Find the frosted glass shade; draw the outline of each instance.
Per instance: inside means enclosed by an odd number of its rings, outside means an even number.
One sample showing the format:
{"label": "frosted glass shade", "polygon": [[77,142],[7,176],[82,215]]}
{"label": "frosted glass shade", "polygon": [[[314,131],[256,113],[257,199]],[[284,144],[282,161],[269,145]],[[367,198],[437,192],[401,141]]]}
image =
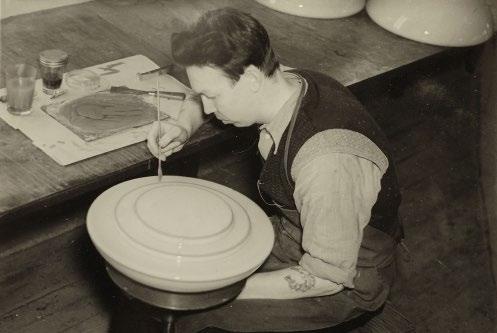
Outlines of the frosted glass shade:
{"label": "frosted glass shade", "polygon": [[373,21],[385,29],[391,32],[406,38],[425,43],[442,46],[457,47],[471,46],[485,42],[492,36],[494,28],[493,18],[489,7],[482,0],[369,0],[366,6],[367,12]]}
{"label": "frosted glass shade", "polygon": [[264,261],[272,249],[274,238],[272,225],[263,210],[247,197],[225,186],[204,180],[186,177],[164,176],[160,183],[155,176],[132,179],[116,185],[107,190],[95,199],[87,213],[87,228],[91,239],[96,248],[111,266],[129,278],[144,285],[158,289],[178,292],[193,293],[214,290],[233,284],[244,279],[255,271]]}
{"label": "frosted glass shade", "polygon": [[255,0],[259,3],[278,11],[293,15],[314,18],[320,18],[324,19],[329,18],[339,18],[353,15],[359,12],[364,8],[366,0]]}

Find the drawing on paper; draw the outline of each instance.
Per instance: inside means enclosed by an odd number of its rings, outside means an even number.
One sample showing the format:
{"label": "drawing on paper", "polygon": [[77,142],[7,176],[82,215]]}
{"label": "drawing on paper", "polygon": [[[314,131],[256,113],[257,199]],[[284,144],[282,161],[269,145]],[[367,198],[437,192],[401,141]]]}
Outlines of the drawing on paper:
{"label": "drawing on paper", "polygon": [[127,94],[111,93],[97,93],[85,96],[63,103],[56,103],[43,106],[42,109],[62,124],[86,141],[92,141],[135,127],[143,126],[152,122],[156,119],[156,109],[154,105],[144,101],[142,97]]}

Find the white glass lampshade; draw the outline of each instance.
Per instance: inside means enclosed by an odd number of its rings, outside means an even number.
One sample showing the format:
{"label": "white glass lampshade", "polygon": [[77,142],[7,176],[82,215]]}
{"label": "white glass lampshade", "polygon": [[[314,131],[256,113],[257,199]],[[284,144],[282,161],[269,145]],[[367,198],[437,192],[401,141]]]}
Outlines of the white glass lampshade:
{"label": "white glass lampshade", "polygon": [[278,11],[293,15],[314,18],[339,18],[353,15],[359,12],[364,8],[366,0],[255,0],[259,3]]}
{"label": "white glass lampshade", "polygon": [[492,15],[489,7],[481,0],[369,0],[366,6],[367,12],[373,21],[385,29],[391,32],[406,38],[425,43],[442,46],[459,47],[476,45],[484,42],[492,36],[494,28]]}
{"label": "white glass lampshade", "polygon": [[163,290],[188,293],[202,292],[223,288],[244,279],[255,271],[264,261],[271,251],[274,240],[273,228],[265,212],[244,195],[225,186],[208,181],[194,178],[173,176],[164,176],[160,182],[155,176],[132,179],[116,185],[103,192],[92,204],[87,215],[87,229],[93,244],[110,265],[129,278],[144,285]]}

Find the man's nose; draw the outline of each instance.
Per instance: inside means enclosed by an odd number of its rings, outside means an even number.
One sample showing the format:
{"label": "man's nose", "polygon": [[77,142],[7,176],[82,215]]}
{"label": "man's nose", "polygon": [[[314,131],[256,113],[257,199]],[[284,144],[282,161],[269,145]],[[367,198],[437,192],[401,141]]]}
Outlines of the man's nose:
{"label": "man's nose", "polygon": [[216,112],[216,107],[215,107],[213,102],[208,98],[204,96],[201,96],[202,101],[203,105],[204,113],[207,114],[211,114]]}

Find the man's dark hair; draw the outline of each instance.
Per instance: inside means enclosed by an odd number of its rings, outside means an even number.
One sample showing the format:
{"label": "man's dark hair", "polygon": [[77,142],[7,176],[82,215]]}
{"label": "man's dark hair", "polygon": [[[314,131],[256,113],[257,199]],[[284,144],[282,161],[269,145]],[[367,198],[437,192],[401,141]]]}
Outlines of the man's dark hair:
{"label": "man's dark hair", "polygon": [[183,66],[214,66],[224,71],[229,78],[236,82],[244,72],[249,65],[253,65],[260,69],[267,77],[271,76],[279,65],[278,61],[271,47],[267,32],[261,23],[248,14],[232,8],[223,8],[204,13],[197,23],[188,30],[173,34],[171,41],[173,60]]}

